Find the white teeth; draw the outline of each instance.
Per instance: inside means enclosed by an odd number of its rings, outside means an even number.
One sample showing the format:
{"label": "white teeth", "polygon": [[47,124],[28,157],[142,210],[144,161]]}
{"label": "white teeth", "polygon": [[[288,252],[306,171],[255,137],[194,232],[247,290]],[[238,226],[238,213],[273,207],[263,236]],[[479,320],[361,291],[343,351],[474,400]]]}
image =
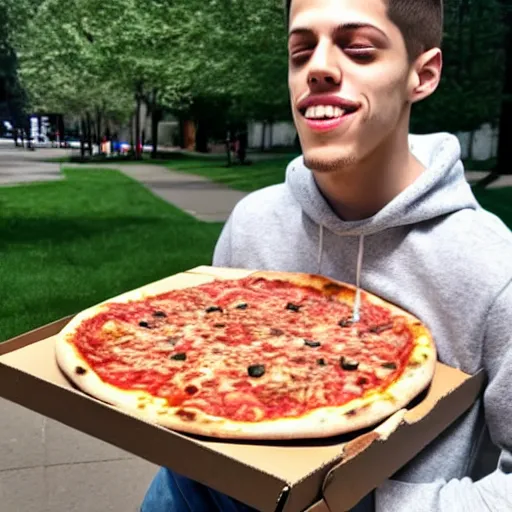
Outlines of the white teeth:
{"label": "white teeth", "polygon": [[333,118],[342,117],[346,111],[339,107],[330,105],[325,106],[316,106],[308,107],[305,113],[305,117],[311,119]]}
{"label": "white teeth", "polygon": [[321,118],[325,117],[325,115],[326,107],[322,106],[316,106],[315,113],[315,117],[317,118]]}
{"label": "white teeth", "polygon": [[345,111],[341,109],[342,108],[336,106],[335,108],[334,106],[334,112],[333,116],[336,117],[340,117],[344,115]]}

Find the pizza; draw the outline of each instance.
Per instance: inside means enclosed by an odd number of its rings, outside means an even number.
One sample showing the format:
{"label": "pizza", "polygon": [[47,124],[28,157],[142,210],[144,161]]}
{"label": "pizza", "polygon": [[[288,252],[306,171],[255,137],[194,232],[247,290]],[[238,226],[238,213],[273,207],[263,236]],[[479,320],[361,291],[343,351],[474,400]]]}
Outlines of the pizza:
{"label": "pizza", "polygon": [[353,286],[317,275],[274,272],[255,272],[238,279],[212,279],[206,283],[156,294],[142,294],[97,305],[75,316],[56,338],[56,361],[63,372],[79,389],[96,398],[164,427],[187,433],[210,437],[253,440],[271,440],[325,438],[373,426],[403,408],[428,387],[433,377],[437,358],[435,344],[427,327],[413,315],[370,293],[361,290],[359,320],[354,323],[353,310],[356,290]]}

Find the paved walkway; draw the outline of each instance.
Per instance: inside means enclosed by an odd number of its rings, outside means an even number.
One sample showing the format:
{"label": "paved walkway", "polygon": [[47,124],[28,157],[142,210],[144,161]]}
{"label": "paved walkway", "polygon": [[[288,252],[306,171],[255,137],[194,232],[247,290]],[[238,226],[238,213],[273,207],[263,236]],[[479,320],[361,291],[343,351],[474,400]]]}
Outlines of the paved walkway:
{"label": "paved walkway", "polygon": [[34,182],[61,180],[63,177],[60,171],[60,164],[56,163],[40,161],[42,159],[53,158],[57,156],[64,156],[67,154],[62,150],[56,150],[50,149],[46,150],[29,151],[22,148],[15,148],[13,144],[8,146],[5,143],[0,146],[0,186],[16,185]]}
{"label": "paved walkway", "polygon": [[180,172],[174,172],[165,167],[151,164],[124,164],[113,163],[111,164],[65,164],[66,167],[84,168],[93,167],[109,168],[119,170],[128,176],[140,182],[156,195],[201,220],[211,222],[225,222],[234,207],[246,194],[212,182],[205,178]]}
{"label": "paved walkway", "polygon": [[[508,187],[512,187],[512,175],[503,175],[495,181],[489,184],[486,188],[490,189],[494,189]],[[473,184],[489,176],[489,172],[477,171],[466,171],[466,177],[469,183]]]}

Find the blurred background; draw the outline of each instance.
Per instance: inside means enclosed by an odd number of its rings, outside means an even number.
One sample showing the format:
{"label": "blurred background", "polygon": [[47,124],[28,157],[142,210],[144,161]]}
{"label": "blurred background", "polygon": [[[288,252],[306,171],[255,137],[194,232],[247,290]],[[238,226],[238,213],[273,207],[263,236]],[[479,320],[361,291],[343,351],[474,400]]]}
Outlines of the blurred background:
{"label": "blurred background", "polygon": [[[144,154],[157,158],[159,153],[179,148],[204,153],[238,150],[236,156],[244,160],[246,151],[298,150],[298,142],[290,114],[286,79],[287,67],[286,31],[281,0],[110,0],[0,0],[0,136],[30,146],[64,146],[76,149],[75,157],[85,158],[99,153],[140,159]],[[415,108],[411,130],[416,133],[447,131],[458,134],[468,168],[509,170],[512,135],[510,34],[505,30],[511,26],[511,0],[448,0],[445,4],[444,79],[438,93]]]}

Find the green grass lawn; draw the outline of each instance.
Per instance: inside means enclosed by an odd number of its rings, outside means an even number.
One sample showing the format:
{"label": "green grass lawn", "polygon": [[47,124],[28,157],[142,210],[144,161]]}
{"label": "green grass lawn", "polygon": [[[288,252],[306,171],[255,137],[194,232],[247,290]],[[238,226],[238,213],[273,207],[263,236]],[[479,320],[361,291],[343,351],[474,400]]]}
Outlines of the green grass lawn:
{"label": "green grass lawn", "polygon": [[220,233],[222,224],[203,223],[155,197],[144,187],[114,170],[76,170],[64,170],[67,180],[0,189],[0,289],[2,293],[0,312],[0,341],[73,313],[115,295],[197,265],[210,263],[215,243]]}
{"label": "green grass lawn", "polygon": [[[0,341],[73,313],[115,295],[197,265],[209,264],[222,224],[203,223],[154,196],[142,186],[116,171],[86,168],[88,170],[64,169],[67,180],[0,189],[0,287],[2,294],[0,305]],[[241,167],[227,168],[217,162],[192,160],[166,164],[183,172],[192,172],[241,190],[249,191],[283,181],[288,156]],[[512,188],[494,190],[474,190],[477,198],[485,208],[495,213],[512,229]]]}
{"label": "green grass lawn", "polygon": [[168,167],[173,170],[195,174],[208,178],[211,180],[241,191],[251,191],[275,184],[283,182],[285,178],[286,167],[292,159],[294,155],[288,155],[284,156],[277,156],[268,160],[256,161],[244,166],[236,165],[229,167],[225,166],[225,159],[220,162],[196,159],[169,161],[164,164]]}
{"label": "green grass lawn", "polygon": [[475,196],[482,206],[484,208],[497,215],[512,230],[512,187],[505,187],[507,188],[493,189],[474,189]]}

